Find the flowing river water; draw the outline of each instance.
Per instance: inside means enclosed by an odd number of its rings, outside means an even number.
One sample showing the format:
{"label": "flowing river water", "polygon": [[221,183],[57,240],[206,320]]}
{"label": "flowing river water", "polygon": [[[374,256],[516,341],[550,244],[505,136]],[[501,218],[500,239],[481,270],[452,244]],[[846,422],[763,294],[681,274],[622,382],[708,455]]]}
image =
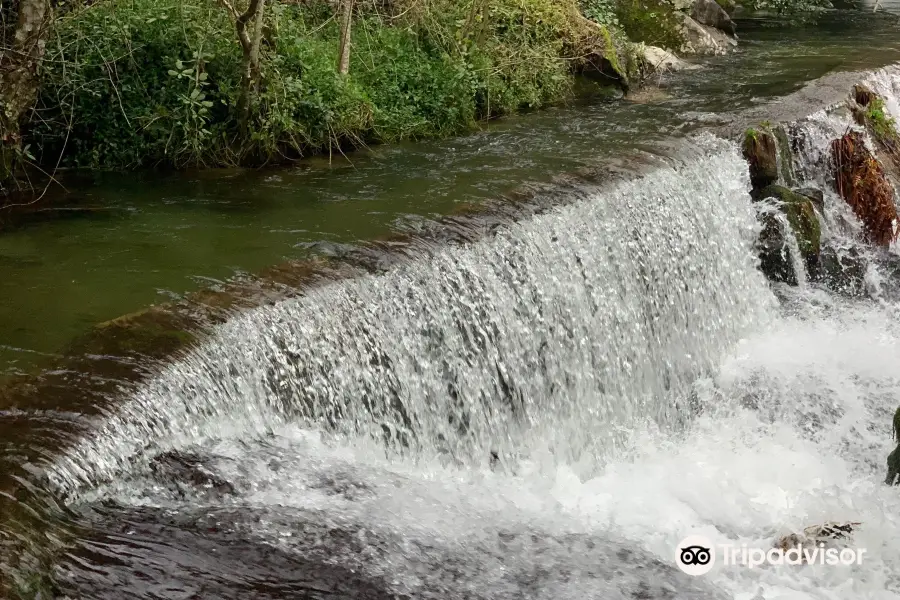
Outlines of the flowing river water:
{"label": "flowing river water", "polygon": [[[110,179],[89,193],[128,216],[30,225],[0,239],[6,249],[46,243],[64,264],[11,258],[2,318],[11,369],[27,370],[25,354],[51,352],[89,323],[139,308],[155,287],[183,294],[187,274],[223,278],[230,266],[251,271],[318,242],[345,243],[383,232],[411,213],[440,213],[457,202],[490,198],[524,181],[610,161],[630,148],[674,138],[648,168],[602,183],[576,179],[541,192],[564,199],[548,211],[506,224],[471,244],[434,246],[386,271],[313,287],[300,296],[240,313],[213,329],[200,345],[157,366],[146,379],[121,389],[99,414],[82,415],[70,407],[0,407],[2,465],[16,469],[2,495],[0,574],[21,590],[42,590],[42,572],[54,572],[56,591],[71,598],[268,598],[701,599],[770,600],[900,598],[900,494],[883,484],[885,458],[891,449],[890,417],[900,398],[900,284],[893,261],[856,242],[857,223],[828,180],[827,144],[852,126],[850,116],[816,111],[795,126],[797,183],[826,190],[823,225],[825,244],[868,257],[865,298],[846,298],[804,281],[794,288],[766,282],[753,249],[759,229],[746,165],[734,140],[698,131],[835,69],[866,69],[861,77],[886,98],[886,109],[900,120],[900,65],[900,39],[900,27],[856,16],[785,38],[783,30],[750,30],[740,55],[705,61],[704,70],[669,78],[666,99],[570,107],[510,120],[469,138],[371,151],[342,166],[212,179],[157,181],[142,187],[143,200],[116,198],[129,184]],[[778,535],[824,521],[858,522],[852,544],[867,551],[861,564],[719,568],[693,579],[674,568],[675,545],[691,533],[718,543],[768,548]],[[93,284],[113,297],[95,304],[48,285],[59,276],[88,296]],[[98,237],[100,266],[78,270],[80,243]],[[197,244],[210,252],[183,252]]]}

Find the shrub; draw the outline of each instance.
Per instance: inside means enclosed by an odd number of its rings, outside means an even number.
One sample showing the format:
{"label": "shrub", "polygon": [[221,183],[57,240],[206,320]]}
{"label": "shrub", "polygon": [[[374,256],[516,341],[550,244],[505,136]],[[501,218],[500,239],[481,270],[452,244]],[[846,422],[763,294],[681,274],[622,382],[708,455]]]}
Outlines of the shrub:
{"label": "shrub", "polygon": [[274,2],[268,9],[260,91],[247,135],[240,132],[237,113],[242,56],[229,15],[216,3],[205,0],[106,0],[72,10],[60,18],[48,51],[36,116],[26,134],[41,163],[93,168],[253,164],[339,146],[448,135],[473,127],[478,120],[561,101],[571,93],[573,59],[597,49],[600,30],[579,14],[577,0],[395,0],[390,3],[361,3],[355,15],[350,74],[337,74],[339,24],[330,1]]}
{"label": "shrub", "polygon": [[679,50],[683,45],[685,40],[682,32],[683,16],[671,3],[665,0],[619,0],[616,6],[616,13],[617,19],[623,29],[630,39],[675,51]]}

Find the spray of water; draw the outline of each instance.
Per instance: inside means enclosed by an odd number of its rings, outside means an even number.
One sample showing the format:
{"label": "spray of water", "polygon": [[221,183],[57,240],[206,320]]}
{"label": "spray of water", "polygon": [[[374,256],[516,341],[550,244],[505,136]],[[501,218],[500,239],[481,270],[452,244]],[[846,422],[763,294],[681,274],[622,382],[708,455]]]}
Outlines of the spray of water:
{"label": "spray of water", "polygon": [[724,351],[772,311],[772,297],[756,267],[751,245],[759,229],[747,196],[748,178],[743,161],[730,144],[706,136],[694,141],[694,151],[677,165],[607,191],[584,187],[579,202],[501,232],[495,238],[407,264],[384,276],[341,282],[316,290],[302,299],[252,311],[220,327],[204,347],[167,368],[136,395],[96,433],[61,459],[51,474],[63,489],[94,483],[127,469],[130,461],[177,445],[220,436],[227,427],[248,436],[291,421],[350,437],[378,437],[390,452],[411,454],[415,459],[442,455],[459,464],[479,464],[498,454],[517,453],[538,442],[565,461],[578,461],[587,453],[589,463],[616,446],[617,432],[649,418],[664,424],[678,419],[676,400],[695,379],[715,365]]}
{"label": "spray of water", "polygon": [[[789,310],[780,310],[757,269],[752,246],[758,232],[745,166],[733,144],[702,136],[671,167],[610,189],[583,188],[573,205],[507,228],[495,238],[421,258],[381,276],[334,283],[302,298],[245,314],[218,328],[204,346],[162,370],[88,438],[50,465],[48,475],[72,501],[114,497],[121,502],[185,510],[203,503],[209,511],[233,502],[258,516],[247,528],[263,542],[384,577],[395,591],[419,597],[588,598],[650,597],[818,600],[900,598],[900,494],[881,484],[890,443],[890,417],[900,396],[900,305],[842,298],[809,284],[789,292]],[[851,568],[820,565],[717,569],[705,577],[718,593],[685,587],[646,556],[671,564],[676,544],[688,534],[702,534],[714,542],[768,548],[779,534],[827,521],[860,521],[851,544],[866,551],[864,563]],[[856,219],[830,189],[827,144],[850,126],[847,116],[823,112],[794,127],[800,183],[826,190],[824,239],[858,249]],[[156,484],[144,466],[154,456],[171,449],[201,452],[207,468],[235,485],[234,497],[184,496]],[[873,86],[897,105],[898,69],[874,73]],[[326,528],[359,531],[352,541],[335,545],[319,529],[297,525],[299,515]],[[649,579],[669,588],[626,597],[611,579],[628,579],[633,590]],[[491,451],[500,456],[501,468],[489,468]]]}

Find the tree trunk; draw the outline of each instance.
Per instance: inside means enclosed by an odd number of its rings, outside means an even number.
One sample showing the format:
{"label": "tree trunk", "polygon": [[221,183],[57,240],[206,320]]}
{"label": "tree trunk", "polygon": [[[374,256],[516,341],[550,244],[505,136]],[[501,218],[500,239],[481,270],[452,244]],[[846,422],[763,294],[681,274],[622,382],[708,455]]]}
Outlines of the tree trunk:
{"label": "tree trunk", "polygon": [[350,46],[351,34],[352,16],[354,0],[343,0],[343,14],[341,32],[339,67],[339,73],[345,75],[349,73],[350,59]]}
{"label": "tree trunk", "polygon": [[254,97],[258,94],[260,81],[260,50],[264,29],[264,17],[266,5],[265,0],[260,0],[255,22],[254,27],[254,34],[249,58],[251,74],[251,81],[252,93]]}
{"label": "tree trunk", "polygon": [[5,184],[11,181],[22,154],[20,129],[26,116],[35,103],[39,87],[38,70],[43,57],[53,15],[50,0],[20,0],[18,4],[18,17],[11,46],[0,48],[0,135],[0,192],[5,190]]}
{"label": "tree trunk", "polygon": [[[238,12],[230,0],[218,0],[230,12],[235,22],[236,31],[243,53],[243,69],[241,89],[238,105],[239,120],[242,132],[245,133],[249,124],[251,110],[258,88],[260,76],[260,48],[263,35],[265,0],[251,0],[247,10],[242,13]],[[248,23],[254,20],[253,38],[248,32],[247,27]]]}

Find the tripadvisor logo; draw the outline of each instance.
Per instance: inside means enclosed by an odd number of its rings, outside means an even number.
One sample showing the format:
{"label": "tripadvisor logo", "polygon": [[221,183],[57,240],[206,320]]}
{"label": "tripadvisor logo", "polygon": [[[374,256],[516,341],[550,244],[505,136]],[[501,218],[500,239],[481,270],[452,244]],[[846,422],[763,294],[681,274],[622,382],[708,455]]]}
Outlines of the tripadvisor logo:
{"label": "tripadvisor logo", "polygon": [[712,543],[706,538],[702,536],[689,536],[680,542],[676,549],[676,563],[681,570],[686,573],[693,576],[703,575],[709,572],[714,566],[716,561],[715,550]]}
{"label": "tripadvisor logo", "polygon": [[727,544],[714,545],[710,540],[702,536],[690,536],[679,542],[675,552],[675,561],[680,570],[692,576],[703,575],[711,571],[719,557],[722,565],[747,567],[751,569],[764,565],[793,565],[816,564],[834,566],[860,565],[866,549],[845,549],[825,548],[823,543],[796,546],[788,549],[776,548],[765,549]]}

